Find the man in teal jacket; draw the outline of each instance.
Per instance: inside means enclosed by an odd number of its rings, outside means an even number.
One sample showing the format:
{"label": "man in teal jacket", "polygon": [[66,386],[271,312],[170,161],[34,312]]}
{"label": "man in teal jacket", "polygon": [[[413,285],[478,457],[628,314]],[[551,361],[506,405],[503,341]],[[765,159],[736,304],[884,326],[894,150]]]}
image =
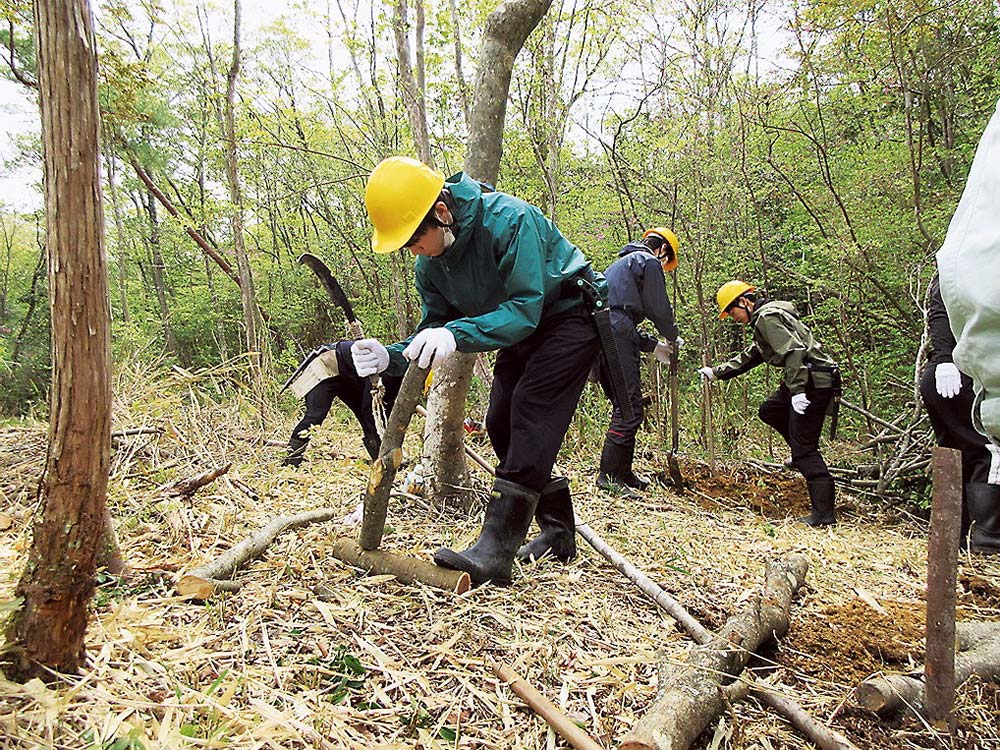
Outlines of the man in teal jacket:
{"label": "man in teal jacket", "polygon": [[[455,351],[474,352],[498,350],[486,427],[499,463],[479,540],[462,553],[443,547],[433,556],[438,565],[468,572],[476,586],[487,581],[509,585],[514,556],[539,557],[547,552],[565,561],[575,555],[575,523],[567,480],[550,474],[599,346],[596,331],[583,302],[569,281],[582,277],[606,294],[603,277],[594,273],[589,262],[536,207],[492,189],[460,173],[449,178],[414,159],[391,156],[373,170],[366,188],[366,206],[375,229],[371,245],[376,252],[391,252],[406,246],[416,257],[416,285],[422,301],[422,319],[411,339],[385,347],[374,338],[354,343],[352,354],[359,376],[377,373],[402,374],[408,360],[417,359],[422,367],[437,365]],[[542,531],[538,538],[520,548],[534,514]]]}

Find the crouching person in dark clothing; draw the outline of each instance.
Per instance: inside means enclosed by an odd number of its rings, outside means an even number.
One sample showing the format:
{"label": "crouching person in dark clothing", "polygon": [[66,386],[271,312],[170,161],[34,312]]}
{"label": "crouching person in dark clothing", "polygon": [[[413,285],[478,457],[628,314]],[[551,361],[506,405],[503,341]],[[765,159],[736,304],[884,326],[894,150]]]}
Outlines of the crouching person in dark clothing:
{"label": "crouching person in dark clothing", "polygon": [[974,427],[972,415],[975,396],[971,378],[958,370],[952,358],[956,343],[940,291],[939,280],[936,275],[932,282],[928,313],[928,327],[932,351],[920,382],[920,390],[939,446],[960,450],[962,459],[963,493],[961,533],[962,546],[968,545],[972,552],[983,554],[1000,554],[1000,449]]}
{"label": "crouching person in dark clothing", "polygon": [[754,287],[736,279],[722,286],[716,294],[721,318],[730,317],[739,324],[752,326],[753,344],[724,365],[700,368],[698,372],[709,381],[731,379],[765,362],[784,369],[782,385],[759,407],[759,418],[778,432],[790,447],[793,464],[806,479],[812,508],[812,515],[797,519],[814,527],[836,524],[834,480],[819,450],[819,442],[827,407],[840,389],[840,377],[837,363],[824,352],[806,325],[802,323],[793,304],[788,302],[757,299]]}
{"label": "crouching person in dark clothing", "polygon": [[[299,467],[309,442],[309,430],[325,421],[335,399],[340,399],[354,414],[363,431],[363,445],[372,459],[376,458],[381,444],[373,411],[373,402],[369,378],[363,378],[358,376],[350,354],[352,339],[325,345],[321,353],[313,352],[309,358],[322,360],[318,375],[313,374],[314,370],[304,369],[298,378],[289,384],[296,393],[301,393],[303,387],[308,388],[304,394],[305,415],[293,430],[288,445],[288,452],[282,463],[289,466]],[[385,389],[384,404],[387,414],[391,409],[403,378],[388,376],[381,379]],[[309,384],[319,378],[323,378],[309,388]]]}

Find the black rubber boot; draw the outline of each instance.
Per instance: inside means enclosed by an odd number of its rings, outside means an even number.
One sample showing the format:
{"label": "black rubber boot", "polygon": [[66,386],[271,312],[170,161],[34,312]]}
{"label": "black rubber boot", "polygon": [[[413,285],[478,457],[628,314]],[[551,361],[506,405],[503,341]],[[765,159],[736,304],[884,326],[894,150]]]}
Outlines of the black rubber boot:
{"label": "black rubber boot", "polygon": [[440,566],[469,573],[473,587],[488,582],[503,586],[510,584],[514,556],[525,537],[539,499],[539,493],[516,483],[497,478],[494,482],[494,486],[486,509],[483,526],[477,542],[463,552],[458,552],[442,547],[434,555],[434,562]]}
{"label": "black rubber boot", "polygon": [[972,525],[969,536],[969,548],[973,553],[984,554],[1000,554],[1000,485],[981,483],[971,483],[966,486],[966,497]]}
{"label": "black rubber boot", "polygon": [[567,562],[575,557],[577,552],[575,538],[575,520],[568,480],[564,477],[558,477],[547,483],[540,495],[535,514],[535,518],[541,533],[530,542],[521,546],[516,555],[518,559],[524,562],[536,560],[548,554],[562,562]]}
{"label": "black rubber boot", "polygon": [[621,476],[626,486],[638,490],[645,490],[648,486],[649,482],[637,476],[634,472],[632,467],[634,459],[635,447],[634,443],[625,449],[625,454],[623,467],[621,472]]}
{"label": "black rubber boot", "polygon": [[640,498],[639,494],[630,488],[623,473],[626,465],[627,447],[617,445],[606,439],[603,447],[600,462],[599,473],[596,482],[597,487],[603,490],[630,498]]}
{"label": "black rubber boot", "polygon": [[305,450],[309,442],[309,438],[301,438],[293,435],[289,440],[288,447],[288,453],[282,461],[283,466],[299,467],[302,462]]}
{"label": "black rubber boot", "polygon": [[812,512],[810,516],[802,517],[797,519],[813,527],[832,525],[836,523],[835,507],[835,486],[832,478],[826,477],[806,481],[812,507]]}

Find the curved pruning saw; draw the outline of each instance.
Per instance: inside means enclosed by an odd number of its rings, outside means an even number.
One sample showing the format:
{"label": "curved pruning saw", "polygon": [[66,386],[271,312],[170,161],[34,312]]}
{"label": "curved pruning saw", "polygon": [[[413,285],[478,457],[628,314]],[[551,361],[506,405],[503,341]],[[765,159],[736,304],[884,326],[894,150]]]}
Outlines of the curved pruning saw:
{"label": "curved pruning saw", "polygon": [[[345,316],[348,336],[355,340],[364,338],[363,329],[353,310],[352,306],[347,296],[339,283],[323,260],[308,252],[300,255],[296,262],[308,267],[316,276],[326,291],[331,301],[343,311]],[[384,389],[378,374],[370,377],[374,416],[380,437],[386,423],[385,409],[382,396]]]}

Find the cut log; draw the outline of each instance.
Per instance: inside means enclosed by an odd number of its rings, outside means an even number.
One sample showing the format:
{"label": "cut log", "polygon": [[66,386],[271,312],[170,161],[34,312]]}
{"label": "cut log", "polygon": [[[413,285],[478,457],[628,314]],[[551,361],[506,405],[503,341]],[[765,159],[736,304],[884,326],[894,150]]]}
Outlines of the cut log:
{"label": "cut log", "polygon": [[353,538],[339,537],[333,540],[332,554],[344,562],[369,573],[394,575],[401,583],[422,582],[436,588],[461,594],[470,590],[471,582],[468,573],[446,569],[424,560],[393,554],[384,550],[363,550]]}
{"label": "cut log", "polygon": [[[898,674],[871,678],[859,684],[855,692],[857,701],[862,707],[875,712],[886,714],[907,709],[926,719],[926,685],[920,674]],[[962,622],[958,627],[958,642],[960,647],[969,642],[968,633],[973,632],[985,633],[990,636],[955,655],[955,686],[960,685],[974,675],[984,680],[1000,681],[1000,634],[983,623],[968,623],[975,627],[963,631]]]}
{"label": "cut log", "polygon": [[803,584],[808,566],[806,558],[800,555],[790,555],[786,559],[769,562],[763,592],[748,599],[742,611],[728,619],[720,632],[705,644],[692,647],[684,664],[672,664],[661,672],[666,676],[659,688],[657,698],[619,746],[621,750],[687,750],[695,739],[724,708],[723,688],[742,671],[753,651],[770,638],[782,636],[787,631],[789,611],[793,595]]}
{"label": "cut log", "polygon": [[402,446],[406,431],[423,393],[423,389],[429,368],[420,368],[414,359],[410,364],[404,377],[385,428],[378,458],[374,461],[371,469],[364,504],[364,514],[359,535],[359,546],[365,550],[378,549],[384,530],[390,492],[397,471],[402,461]]}
{"label": "cut log", "polygon": [[[760,680],[755,679],[748,683],[734,683],[726,688],[729,701],[741,700],[749,693],[785,718],[818,746],[826,750],[857,750],[855,746],[843,735],[827,727],[813,717],[795,701],[774,691],[772,687]],[[703,627],[683,606],[609,545],[588,526],[577,520],[577,530],[589,544],[610,562],[683,627],[689,636],[699,644],[707,644],[712,638],[712,633]]]}
{"label": "cut log", "polygon": [[507,684],[515,694],[573,747],[579,750],[602,750],[604,749],[583,730],[575,724],[555,705],[508,666],[491,660],[491,668],[498,678]]}
{"label": "cut log", "polygon": [[286,530],[333,519],[341,516],[341,510],[322,509],[304,512],[293,516],[281,516],[274,519],[259,531],[231,548],[211,563],[192,569],[178,579],[174,587],[177,594],[198,599],[207,599],[217,590],[234,590],[239,588],[239,584],[229,580],[238,568],[261,555],[281,533]]}
{"label": "cut log", "polygon": [[199,489],[208,484],[229,471],[233,463],[204,471],[194,476],[163,485],[156,490],[161,494],[168,497],[190,496]]}

